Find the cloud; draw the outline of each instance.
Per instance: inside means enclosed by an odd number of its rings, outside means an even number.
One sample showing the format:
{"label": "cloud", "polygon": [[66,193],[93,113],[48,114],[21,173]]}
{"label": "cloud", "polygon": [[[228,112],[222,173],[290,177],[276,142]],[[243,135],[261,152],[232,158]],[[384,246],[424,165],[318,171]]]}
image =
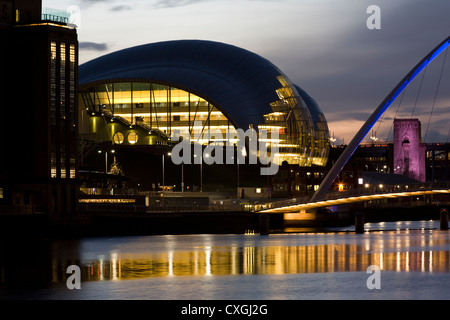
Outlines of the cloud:
{"label": "cloud", "polygon": [[[185,6],[198,3],[207,2],[211,2],[215,0],[158,0],[152,5],[156,8],[172,8]],[[283,2],[286,0],[239,0],[239,2]]]}
{"label": "cloud", "polygon": [[126,2],[122,1],[115,3],[115,1],[107,0],[79,0],[83,8],[88,8],[92,6],[94,6],[98,4],[105,4],[109,6],[109,11],[119,11],[117,12],[133,10],[133,6],[131,6],[129,1]]}
{"label": "cloud", "polygon": [[158,0],[154,5],[155,8],[162,8],[177,7],[189,5],[195,3],[203,2],[207,0]]}
{"label": "cloud", "polygon": [[130,6],[126,5],[118,5],[113,7],[109,10],[118,12],[123,11],[128,11],[134,9]]}
{"label": "cloud", "polygon": [[83,6],[84,7],[85,7],[101,3],[106,3],[111,1],[105,0],[80,0],[80,2]]}
{"label": "cloud", "polygon": [[86,50],[97,51],[101,52],[106,51],[109,49],[108,45],[105,43],[86,42],[80,42],[79,45],[79,49],[82,50]]}
{"label": "cloud", "polygon": [[[293,42],[287,49],[293,54],[286,54],[280,64],[276,63],[283,70],[287,70],[289,78],[308,92],[318,103],[325,115],[331,128],[340,135],[346,135],[348,140],[352,135],[345,127],[343,122],[345,118],[365,121],[368,117],[398,83],[422,58],[448,35],[450,23],[446,15],[450,9],[450,3],[436,0],[425,2],[417,0],[390,2],[380,2],[382,23],[381,30],[369,30],[366,26],[367,15],[364,10],[372,1],[364,0],[350,8],[348,1],[342,2],[342,8],[336,17],[349,22],[349,25],[340,26],[333,20],[328,21],[322,17],[317,18],[321,23],[326,22],[313,38],[306,35],[302,41]],[[434,98],[444,55],[443,53],[427,68],[424,85],[419,95],[418,91],[422,75],[418,76],[407,89],[399,110],[409,117],[415,105],[417,95],[419,97],[414,115],[424,114],[422,122],[428,123],[428,117]],[[447,57],[447,65],[438,95],[438,100],[432,122],[441,116],[449,121],[449,109],[439,110],[437,106],[450,97],[450,92],[445,90],[450,83],[450,51]],[[400,102],[398,98],[387,111],[384,120],[389,125],[397,110]],[[442,128],[440,137],[447,134]]]}

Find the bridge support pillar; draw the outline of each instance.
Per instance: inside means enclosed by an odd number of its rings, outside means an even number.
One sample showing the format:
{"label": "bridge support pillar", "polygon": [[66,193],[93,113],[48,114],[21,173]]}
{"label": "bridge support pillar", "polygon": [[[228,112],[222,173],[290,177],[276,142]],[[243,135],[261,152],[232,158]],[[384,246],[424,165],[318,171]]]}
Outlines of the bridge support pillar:
{"label": "bridge support pillar", "polygon": [[364,233],[364,213],[360,212],[357,212],[355,215],[355,233],[362,234],[360,233]]}
{"label": "bridge support pillar", "polygon": [[448,230],[448,222],[449,216],[448,212],[444,207],[440,212],[440,229],[443,230]]}
{"label": "bridge support pillar", "polygon": [[260,226],[260,235],[269,235],[269,229],[270,225],[269,216],[267,213],[262,213],[259,218]]}

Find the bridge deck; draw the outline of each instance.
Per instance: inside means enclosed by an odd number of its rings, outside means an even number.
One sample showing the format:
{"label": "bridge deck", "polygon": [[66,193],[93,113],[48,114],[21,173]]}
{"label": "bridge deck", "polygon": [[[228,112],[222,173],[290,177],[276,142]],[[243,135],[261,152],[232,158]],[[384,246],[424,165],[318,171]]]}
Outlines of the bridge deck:
{"label": "bridge deck", "polygon": [[255,212],[266,213],[286,213],[299,212],[303,210],[306,210],[353,203],[377,200],[382,199],[389,199],[437,194],[450,194],[450,183],[446,182],[444,183],[424,184],[409,186],[397,186],[389,189],[379,190],[372,190],[358,189],[357,192],[350,193],[346,192],[336,192],[328,194],[326,199],[312,202],[305,198],[295,198],[259,205],[255,207]]}

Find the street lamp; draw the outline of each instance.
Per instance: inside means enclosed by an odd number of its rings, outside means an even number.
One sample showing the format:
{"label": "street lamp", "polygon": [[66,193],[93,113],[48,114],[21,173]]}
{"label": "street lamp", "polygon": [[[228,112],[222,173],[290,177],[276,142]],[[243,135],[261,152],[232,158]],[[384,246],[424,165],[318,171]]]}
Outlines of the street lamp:
{"label": "street lamp", "polygon": [[[105,154],[105,174],[109,173],[108,172],[108,152],[106,149]],[[115,150],[113,149],[109,151],[112,153],[115,153]],[[102,150],[98,150],[98,153],[101,154],[102,152]]]}
{"label": "street lamp", "polygon": [[[200,191],[201,193],[203,189],[202,187],[203,183],[202,182],[203,178],[202,180],[202,173],[203,169],[202,168],[203,159],[201,156],[200,163]],[[209,157],[209,154],[205,154],[205,157]],[[194,157],[197,157],[196,153],[195,155],[194,153]]]}
{"label": "street lamp", "polygon": [[182,162],[181,165],[182,165],[181,170],[181,192],[184,192],[184,162]]}
{"label": "street lamp", "polygon": [[[163,152],[162,157],[162,186],[164,192],[165,186],[165,155]],[[167,153],[168,156],[172,156],[171,155],[170,151],[169,153]]]}
{"label": "street lamp", "polygon": [[[202,186],[203,185],[202,180],[203,180],[202,177],[202,168],[203,158],[200,164],[201,166],[201,173],[200,171],[201,176],[201,180],[200,183],[201,181],[200,192],[201,192],[203,191]],[[208,158],[209,156],[209,154],[205,154],[205,157]]]}
{"label": "street lamp", "polygon": [[240,159],[238,152],[241,152],[242,157],[244,157],[244,165],[245,163],[245,159],[247,155],[246,150],[245,148],[241,148],[243,149],[239,151],[238,147],[236,150],[236,155],[237,173],[237,198],[241,198],[242,195],[240,189],[240,178],[239,165],[240,163],[239,159]]}

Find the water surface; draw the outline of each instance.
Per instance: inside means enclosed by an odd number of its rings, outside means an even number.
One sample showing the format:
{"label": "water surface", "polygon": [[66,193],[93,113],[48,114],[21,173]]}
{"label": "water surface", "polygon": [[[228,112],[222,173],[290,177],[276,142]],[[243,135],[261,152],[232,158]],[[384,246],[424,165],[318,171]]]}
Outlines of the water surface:
{"label": "water surface", "polygon": [[[438,231],[439,221],[418,221],[413,222],[367,223],[365,234],[355,234],[351,228],[330,229],[326,232],[291,233],[262,236],[256,234],[244,235],[179,235],[89,238],[40,242],[32,244],[3,244],[0,259],[0,297],[4,299],[163,299],[176,300],[207,299],[222,300],[227,299],[286,300],[311,299],[450,299],[450,231]],[[66,283],[69,276],[66,271],[69,265],[78,265],[81,271],[81,290],[68,290]],[[371,264],[380,267],[381,289],[368,289],[366,280],[372,275],[366,272]]]}

